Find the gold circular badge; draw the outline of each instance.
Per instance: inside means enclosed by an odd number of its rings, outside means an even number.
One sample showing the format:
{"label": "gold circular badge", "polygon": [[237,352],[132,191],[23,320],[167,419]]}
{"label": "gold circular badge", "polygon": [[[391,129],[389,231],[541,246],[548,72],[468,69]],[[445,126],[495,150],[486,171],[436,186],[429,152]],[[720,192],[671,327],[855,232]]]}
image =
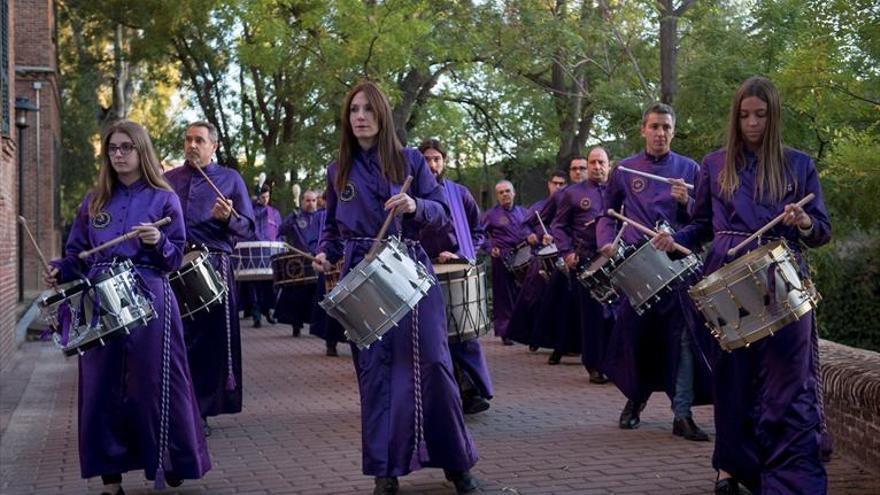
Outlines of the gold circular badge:
{"label": "gold circular badge", "polygon": [[584,210],[588,210],[589,209],[591,205],[591,201],[588,197],[584,197],[579,203],[580,208]]}
{"label": "gold circular badge", "polygon": [[633,192],[638,193],[642,192],[646,187],[646,180],[640,177],[632,178],[631,184],[631,188]]}

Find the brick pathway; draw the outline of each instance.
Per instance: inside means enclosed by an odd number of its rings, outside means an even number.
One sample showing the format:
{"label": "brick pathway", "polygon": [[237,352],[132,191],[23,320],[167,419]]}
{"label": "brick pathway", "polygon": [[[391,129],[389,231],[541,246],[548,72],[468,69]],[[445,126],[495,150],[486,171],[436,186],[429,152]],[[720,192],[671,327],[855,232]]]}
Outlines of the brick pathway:
{"label": "brick pathway", "polygon": [[[523,346],[505,347],[495,338],[483,341],[497,391],[490,411],[467,419],[482,458],[473,472],[484,481],[483,494],[636,494],[640,493],[709,494],[715,477],[710,465],[712,444],[688,442],[671,436],[671,415],[666,397],[656,393],[644,413],[640,430],[620,431],[615,424],[624,400],[612,385],[589,385],[577,358],[566,357],[560,366],[546,366],[547,353],[529,353]],[[182,487],[165,493],[330,494],[370,493],[373,481],[361,474],[358,398],[354,373],[347,346],[338,359],[323,356],[323,341],[307,336],[291,339],[289,327],[250,328],[244,320],[245,411],[240,415],[212,418],[213,434],[208,440],[214,468],[200,481],[186,481]],[[28,343],[0,374],[0,494],[63,494],[100,492],[100,480],[80,480],[76,436],[76,358],[66,360],[48,343]],[[876,473],[868,473],[847,460],[836,458],[829,466],[832,494],[880,494]],[[455,492],[438,469],[426,469],[401,479],[401,494],[450,494]],[[128,494],[148,493],[151,486],[138,471],[125,475],[124,486]],[[697,422],[714,434],[711,406],[695,410]]]}

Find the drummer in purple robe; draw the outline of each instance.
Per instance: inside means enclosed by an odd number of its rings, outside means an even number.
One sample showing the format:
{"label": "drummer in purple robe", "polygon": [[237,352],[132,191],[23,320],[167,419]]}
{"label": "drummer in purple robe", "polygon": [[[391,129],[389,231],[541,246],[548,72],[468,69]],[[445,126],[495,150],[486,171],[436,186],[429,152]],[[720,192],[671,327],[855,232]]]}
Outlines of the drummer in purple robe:
{"label": "drummer in purple robe", "polygon": [[501,180],[495,186],[497,204],[483,214],[479,227],[488,234],[481,248],[490,255],[492,260],[492,274],[493,296],[492,304],[494,333],[502,338],[504,345],[513,345],[513,341],[508,336],[508,329],[519,290],[514,276],[508,268],[505,259],[512,256],[518,248],[526,243],[535,246],[538,240],[525,223],[527,209],[514,204],[516,192],[512,183],[508,180]]}
{"label": "drummer in purple robe", "polygon": [[[551,225],[551,232],[568,269],[575,276],[599,254],[596,242],[596,222],[605,212],[603,196],[608,177],[609,163],[607,152],[602,147],[594,147],[587,156],[587,180],[571,185],[561,192],[557,202],[557,210]],[[582,361],[589,374],[589,382],[600,384],[607,382],[608,378],[600,371],[613,322],[612,310],[594,299],[586,288],[579,282],[574,285],[576,315],[580,328]]]}
{"label": "drummer in purple robe", "polygon": [[[441,230],[423,229],[420,236],[422,245],[429,257],[443,263],[476,263],[476,252],[486,236],[479,226],[480,210],[468,188],[445,177],[445,162],[447,154],[442,144],[437,139],[426,139],[420,144],[419,148],[443,191],[451,212],[452,222]],[[449,346],[465,414],[475,414],[489,409],[493,391],[489,370],[478,339],[451,342]]]}
{"label": "drummer in purple robe", "polygon": [[[242,407],[242,389],[241,344],[234,276],[229,257],[236,243],[254,236],[254,219],[252,205],[245,183],[237,171],[222,166],[211,160],[219,142],[216,129],[210,122],[198,121],[190,124],[186,131],[184,148],[186,160],[184,164],[166,173],[166,178],[179,196],[185,220],[187,245],[192,248],[208,248],[212,265],[229,288],[222,306],[207,312],[200,312],[194,320],[187,319],[184,324],[190,368],[206,435],[211,433],[206,417],[240,412]],[[226,199],[218,198],[216,192],[196,167],[203,171]],[[237,215],[232,214],[233,207]]]}
{"label": "drummer in purple robe", "polygon": [[[375,494],[393,494],[398,492],[398,478],[423,467],[441,467],[459,494],[475,491],[479,484],[469,471],[478,459],[473,441],[465,425],[448,346],[444,305],[440,288],[434,284],[423,299],[380,340],[363,350],[351,345],[361,398],[363,473],[375,477]],[[418,242],[420,231],[425,228],[441,229],[450,221],[445,196],[418,150],[401,147],[395,133],[391,108],[385,95],[372,82],[361,82],[349,92],[343,103],[341,119],[342,126],[338,160],[329,165],[327,177],[327,216],[314,267],[325,271],[338,260],[344,259],[343,274],[360,262],[369,250],[389,211],[395,209],[401,214],[391,224],[388,235],[400,235],[408,247],[410,256],[433,272],[430,260]],[[399,192],[406,176],[414,177],[408,194]]]}
{"label": "drummer in purple robe", "polygon": [[[273,281],[268,280],[239,282],[239,292],[241,299],[240,303],[246,314],[250,313],[253,319],[253,327],[258,328],[262,327],[261,318],[264,314],[269,325],[277,323],[271,314],[275,306],[276,295],[273,286]],[[258,198],[253,204],[253,210],[255,225],[254,235],[248,240],[257,241],[276,241],[282,223],[280,213],[270,205],[271,189],[268,185],[264,185],[260,188]]]}
{"label": "drummer in purple robe", "polygon": [[[541,265],[538,261],[537,257],[533,257],[530,261],[522,286],[518,291],[514,306],[511,314],[507,335],[510,340],[528,345],[530,350],[534,352],[543,347],[553,348],[552,339],[538,321],[541,316],[539,312],[548,290],[551,273],[543,273]],[[566,174],[559,170],[552,172],[547,182],[548,196],[535,202],[527,209],[526,218],[531,219],[544,209],[545,205],[552,200],[555,194],[566,186]],[[537,231],[532,227],[530,222],[526,221],[527,228],[537,237],[540,233],[541,242],[534,247],[543,247],[552,243],[552,235],[544,236],[539,226]],[[550,226],[549,221],[546,226]]]}
{"label": "drummer in purple robe", "polygon": [[[79,456],[82,478],[102,476],[105,494],[123,494],[122,473],[143,469],[147,478],[155,481],[157,490],[167,485],[179,486],[183,479],[200,479],[211,467],[189,371],[179,308],[168,280],[168,273],[177,270],[182,262],[185,232],[179,200],[164,177],[149,136],[144,128],[130,121],[120,121],[109,126],[102,140],[102,163],[95,186],[78,208],[66,246],[64,258],[52,262],[53,267],[44,280],[51,286],[86,276],[93,278],[113,265],[116,259],[130,260],[152,303],[154,317],[145,325],[109,336],[104,346],[88,350],[79,358]],[[136,237],[101,250],[81,261],[80,253],[131,231],[137,231]],[[171,224],[158,228],[149,224],[170,216]]]}
{"label": "drummer in purple robe", "polygon": [[[798,320],[745,348],[719,353],[713,367],[716,438],[712,465],[720,472],[714,493],[722,495],[747,493],[743,486],[758,494],[827,494],[827,476],[822,460],[830,455],[831,444],[825,424],[819,370],[818,338],[814,312],[810,311]],[[672,236],[662,234],[653,240],[658,247],[672,251],[672,239],[690,248],[713,240],[703,269],[706,276],[758,246],[756,240],[732,256],[726,253],[781,213],[786,213],[782,221],[767,232],[762,239],[784,239],[797,258],[802,274],[810,274],[802,255],[803,247],[819,247],[831,239],[831,227],[815,165],[807,154],[784,146],[781,133],[782,115],[779,93],[771,81],[759,76],[746,80],[734,94],[729,116],[725,147],[706,156],[700,173],[693,222]],[[816,198],[800,208],[796,203],[811,192]]]}
{"label": "drummer in purple robe", "polygon": [[[611,339],[606,350],[606,373],[628,400],[620,416],[619,425],[621,429],[634,429],[640,425],[640,414],[653,391],[665,391],[671,400],[674,417],[672,434],[694,441],[708,441],[708,436],[692,419],[691,405],[710,402],[708,367],[683,310],[690,303],[685,282],[673,282],[673,286],[663,294],[661,300],[639,315],[625,297],[621,298]],[[605,207],[619,211],[623,207],[626,216],[646,226],[653,227],[663,221],[675,230],[689,223],[693,200],[685,185],[695,182],[700,167],[692,160],[670,150],[675,127],[675,113],[670,105],[655,103],[644,112],[640,133],[645,141],[645,150],[620,162],[620,166],[672,179],[673,184],[616,169],[612,172],[604,196]],[[612,245],[617,235],[617,224],[611,216],[604,216],[599,219],[596,233],[601,252],[610,257],[614,252]],[[645,236],[628,225],[623,232],[622,241],[637,247],[645,243]]]}

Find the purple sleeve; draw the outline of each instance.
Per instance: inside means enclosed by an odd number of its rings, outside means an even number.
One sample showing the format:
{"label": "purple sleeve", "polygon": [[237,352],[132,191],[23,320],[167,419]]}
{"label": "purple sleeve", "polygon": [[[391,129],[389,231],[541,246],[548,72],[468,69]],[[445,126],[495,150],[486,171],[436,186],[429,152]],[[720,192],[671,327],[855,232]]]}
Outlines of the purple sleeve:
{"label": "purple sleeve", "polygon": [[84,261],[79,259],[78,254],[91,248],[92,247],[88,232],[90,220],[88,214],[88,206],[90,202],[91,194],[88,194],[78,209],[71,228],[65,247],[65,254],[63,258],[57,259],[50,262],[53,267],[58,268],[59,272],[57,278],[60,284],[85,275],[88,271],[88,267]]}
{"label": "purple sleeve", "polygon": [[325,221],[317,251],[319,253],[324,252],[331,263],[337,262],[342,256],[343,247],[336,218],[337,196],[334,183],[335,175],[335,167],[332,163],[328,168],[326,186],[325,190],[326,196],[325,208],[326,214]]}
{"label": "purple sleeve", "polygon": [[704,159],[704,164],[700,169],[697,182],[695,186],[695,196],[694,203],[691,209],[691,218],[689,223],[673,234],[673,238],[680,244],[692,250],[696,251],[702,243],[713,239],[711,184],[711,179],[709,168]]}
{"label": "purple sleeve", "polygon": [[571,219],[572,215],[572,205],[573,201],[569,201],[568,194],[563,192],[564,196],[561,197],[554,216],[550,225],[549,229],[560,252],[566,254],[574,250],[570,231],[572,223]]}
{"label": "purple sleeve", "polygon": [[[625,191],[619,170],[615,169],[611,175],[608,186],[605,190],[603,196],[603,203],[607,209],[613,209],[619,212],[625,197]],[[597,247],[600,248],[612,242],[616,236],[618,227],[616,219],[607,215],[604,211],[597,221],[596,233],[597,239]]]}
{"label": "purple sleeve", "polygon": [[171,217],[171,223],[160,229],[161,234],[159,242],[154,246],[140,245],[152,264],[166,272],[172,272],[178,270],[181,266],[186,239],[186,233],[184,221],[178,196],[173,193],[167,195],[168,199],[163,206],[162,217]]}
{"label": "purple sleeve", "polygon": [[229,230],[240,239],[249,239],[253,237],[255,233],[255,224],[253,206],[245,185],[243,180],[239,174],[235,171],[233,192],[230,199],[232,200],[233,206],[240,216],[237,219],[234,214],[230,216],[227,226]]}
{"label": "purple sleeve", "polygon": [[416,211],[403,217],[404,222],[415,226],[417,230],[427,227],[434,229],[441,229],[448,225],[450,221],[449,209],[442,188],[430,172],[422,153],[408,153],[408,159],[412,161],[413,181],[410,194],[416,202]]}

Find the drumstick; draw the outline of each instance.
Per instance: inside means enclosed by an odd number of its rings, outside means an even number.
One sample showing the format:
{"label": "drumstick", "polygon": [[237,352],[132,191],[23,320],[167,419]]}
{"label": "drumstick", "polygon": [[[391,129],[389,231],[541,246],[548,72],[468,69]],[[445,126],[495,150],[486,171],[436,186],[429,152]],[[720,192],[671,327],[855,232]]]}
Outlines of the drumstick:
{"label": "drumstick", "polygon": [[[45,270],[47,274],[50,274],[52,267],[47,261],[36,240],[29,229],[26,219],[22,216],[20,214],[17,219],[24,229],[37,253],[40,260],[43,265]],[[57,292],[59,290],[57,284],[53,283],[52,286]]]}
{"label": "drumstick", "polygon": [[[86,251],[80,252],[78,256],[80,259],[84,259],[97,252],[125,241],[135,237],[138,235],[138,231],[134,229],[129,232],[108,241]],[[156,222],[144,225],[145,226],[161,227],[171,222],[171,217],[164,217]]]}
{"label": "drumstick", "polygon": [[231,203],[222,193],[213,182],[200,166],[193,164],[194,168],[196,168],[202,175],[207,182],[213,189],[219,198],[230,204],[229,205],[232,213],[236,218],[240,218],[240,216],[234,208]]}
{"label": "drumstick", "polygon": [[[388,214],[377,236],[366,257],[368,259],[372,260],[375,256],[381,244],[382,239],[390,226],[390,224],[397,211],[397,207],[394,207]],[[408,176],[401,187],[400,193],[406,193],[408,190],[412,181],[412,176]]]}
{"label": "drumstick", "polygon": [[[643,233],[652,237],[657,235],[657,232],[625,216],[618,213],[612,209],[607,210],[607,214],[631,225]],[[692,253],[689,249],[677,243],[673,243],[675,249],[687,256],[691,255]]]}
{"label": "drumstick", "polygon": [[318,260],[316,257],[308,253],[298,249],[295,247],[289,244],[285,243],[285,246],[296,254],[300,255],[304,257],[310,261],[317,262]]}
{"label": "drumstick", "polygon": [[[631,169],[621,165],[618,165],[617,169],[630,173],[670,184],[673,184],[672,179],[649,173],[640,171],[639,170]],[[685,183],[685,187],[690,190],[694,190],[694,186],[691,184]]]}
{"label": "drumstick", "polygon": [[[727,251],[727,256],[733,256],[746,245],[755,240],[782,220],[787,213],[783,212],[769,222],[753,234],[734,247]],[[795,204],[796,205],[801,208],[815,198],[815,194],[811,192]]]}
{"label": "drumstick", "polygon": [[535,213],[541,227],[544,233],[544,234],[549,236],[549,234],[543,222],[539,211],[537,210],[536,209]]}

